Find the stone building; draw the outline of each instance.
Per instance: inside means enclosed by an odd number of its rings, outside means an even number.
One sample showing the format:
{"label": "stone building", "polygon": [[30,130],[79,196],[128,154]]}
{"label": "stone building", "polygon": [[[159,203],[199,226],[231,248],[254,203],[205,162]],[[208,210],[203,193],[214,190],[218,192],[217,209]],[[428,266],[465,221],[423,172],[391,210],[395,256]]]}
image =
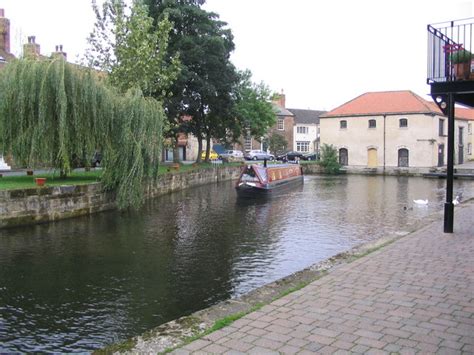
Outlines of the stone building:
{"label": "stone building", "polygon": [[[445,166],[447,161],[447,119],[434,103],[425,100],[411,91],[390,91],[388,92],[374,92],[366,93],[340,106],[320,117],[321,144],[331,144],[337,148],[339,155],[339,160],[342,165],[358,168],[369,168],[379,170],[407,168],[427,168],[440,166]],[[464,162],[467,156],[468,123],[473,122],[468,119],[457,115],[455,119],[456,141],[456,164]]]}

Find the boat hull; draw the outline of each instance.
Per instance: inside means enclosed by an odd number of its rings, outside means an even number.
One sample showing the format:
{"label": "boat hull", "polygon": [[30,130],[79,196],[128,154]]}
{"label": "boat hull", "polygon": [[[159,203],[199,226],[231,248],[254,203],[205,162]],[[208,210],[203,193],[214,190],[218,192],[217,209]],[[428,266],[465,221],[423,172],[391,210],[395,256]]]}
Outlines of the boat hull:
{"label": "boat hull", "polygon": [[303,175],[299,175],[301,176],[296,176],[289,179],[281,180],[268,184],[264,187],[252,186],[244,183],[239,186],[236,186],[237,196],[243,198],[267,198],[277,196],[283,192],[287,191],[287,190],[299,185],[302,185],[304,179]]}

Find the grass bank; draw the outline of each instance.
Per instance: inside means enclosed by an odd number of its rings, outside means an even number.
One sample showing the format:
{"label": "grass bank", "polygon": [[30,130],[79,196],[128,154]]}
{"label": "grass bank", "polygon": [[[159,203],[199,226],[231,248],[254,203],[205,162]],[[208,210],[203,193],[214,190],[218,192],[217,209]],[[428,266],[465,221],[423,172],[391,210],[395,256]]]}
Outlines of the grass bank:
{"label": "grass bank", "polygon": [[[90,183],[100,182],[102,174],[102,169],[93,169],[89,171],[74,171],[71,175],[66,178],[60,178],[58,172],[35,173],[34,175],[27,175],[25,170],[24,175],[9,175],[3,174],[4,176],[0,178],[0,190],[9,190],[31,188],[37,187],[35,182],[35,178],[46,178],[45,186],[75,185],[92,184]],[[187,172],[195,170],[213,168],[223,166],[209,163],[201,163],[199,164],[180,164],[178,169],[174,168],[169,164],[164,164],[159,167],[159,175],[166,174],[171,172],[176,173]],[[240,165],[240,163],[228,163],[224,166]]]}

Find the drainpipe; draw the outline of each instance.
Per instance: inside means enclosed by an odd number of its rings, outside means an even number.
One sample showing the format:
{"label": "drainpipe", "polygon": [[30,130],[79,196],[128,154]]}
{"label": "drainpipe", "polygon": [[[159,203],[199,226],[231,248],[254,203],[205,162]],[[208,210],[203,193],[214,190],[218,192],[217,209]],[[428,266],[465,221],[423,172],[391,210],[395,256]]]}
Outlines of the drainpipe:
{"label": "drainpipe", "polygon": [[386,116],[384,113],[383,118],[383,173],[385,176],[386,162]]}

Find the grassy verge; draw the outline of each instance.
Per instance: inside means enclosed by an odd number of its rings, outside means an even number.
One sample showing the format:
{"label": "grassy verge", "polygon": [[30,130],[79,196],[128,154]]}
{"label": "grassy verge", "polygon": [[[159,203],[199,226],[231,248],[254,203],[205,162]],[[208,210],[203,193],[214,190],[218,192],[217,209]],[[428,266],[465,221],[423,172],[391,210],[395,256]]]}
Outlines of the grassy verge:
{"label": "grassy verge", "polygon": [[26,175],[16,176],[4,176],[0,178],[0,190],[32,188],[36,187],[35,178],[46,178],[46,186],[56,186],[68,184],[69,185],[77,185],[88,184],[100,181],[102,170],[94,170],[94,171],[84,172],[74,172],[68,177],[64,179],[59,177],[58,174],[50,173],[46,173],[30,176]]}
{"label": "grassy verge", "polygon": [[[35,178],[46,178],[46,186],[73,185],[79,185],[95,183],[100,181],[102,173],[102,170],[92,170],[87,172],[83,171],[74,171],[71,175],[66,178],[60,178],[58,173],[46,173],[36,174],[32,176],[25,175],[15,176],[4,175],[3,177],[0,177],[0,190],[7,190],[31,188],[36,188]],[[209,169],[217,167],[232,166],[239,166],[241,163],[231,163],[223,165],[217,165],[209,163],[203,163],[199,164],[181,164],[177,170],[171,168],[171,165],[160,165],[159,170],[159,175],[170,173],[183,173],[201,169]]]}

